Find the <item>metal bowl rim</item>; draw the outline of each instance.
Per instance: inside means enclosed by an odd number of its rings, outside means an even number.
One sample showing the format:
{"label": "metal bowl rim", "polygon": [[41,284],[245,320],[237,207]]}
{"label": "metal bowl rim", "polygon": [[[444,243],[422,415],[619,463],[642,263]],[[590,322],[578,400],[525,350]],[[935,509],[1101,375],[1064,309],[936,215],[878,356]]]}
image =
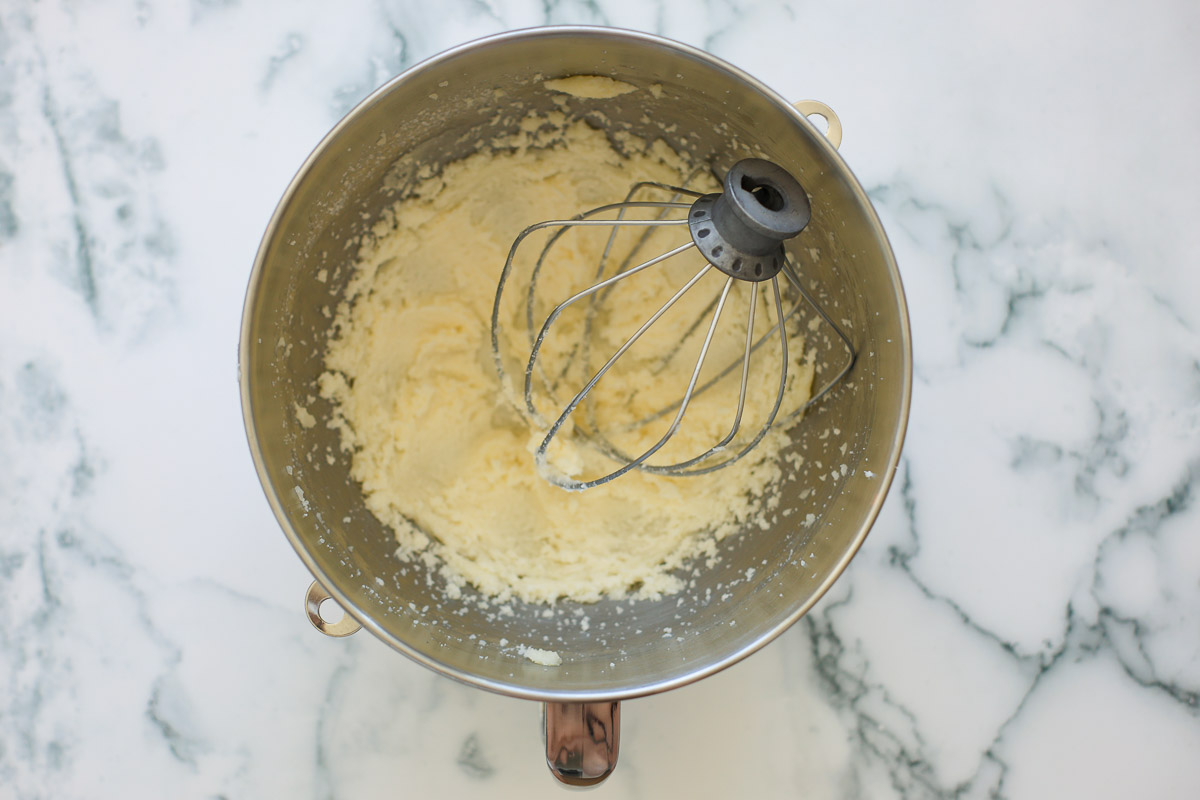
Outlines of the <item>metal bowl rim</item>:
{"label": "metal bowl rim", "polygon": [[[425,59],[389,80],[357,104],[326,134],[301,165],[281,197],[262,237],[248,282],[239,338],[238,369],[243,421],[252,459],[266,498],[280,526],[305,566],[342,608],[377,638],[420,664],[457,681],[503,695],[546,702],[606,702],[644,696],[684,686],[732,666],[773,641],[808,612],[837,580],[857,553],[878,516],[895,475],[907,429],[913,377],[910,322],[902,282],[888,238],[870,200],[837,151],[793,104],[743,70],[698,48],[649,33],[610,27],[561,25],[513,30],[472,40]],[[882,244],[887,270],[896,291],[903,363],[901,408],[886,467],[880,475],[879,488],[859,529],[833,570],[804,603],[744,646],[712,662],[669,679],[604,690],[539,690],[513,683],[488,679],[444,664],[388,633],[374,618],[356,605],[319,566],[300,538],[281,503],[266,468],[258,437],[249,390],[250,323],[267,254],[290,203],[318,160],[329,150],[346,128],[398,86],[425,71],[477,49],[536,38],[568,36],[622,39],[674,50],[729,74],[775,103],[779,109],[807,127],[842,171]]]}

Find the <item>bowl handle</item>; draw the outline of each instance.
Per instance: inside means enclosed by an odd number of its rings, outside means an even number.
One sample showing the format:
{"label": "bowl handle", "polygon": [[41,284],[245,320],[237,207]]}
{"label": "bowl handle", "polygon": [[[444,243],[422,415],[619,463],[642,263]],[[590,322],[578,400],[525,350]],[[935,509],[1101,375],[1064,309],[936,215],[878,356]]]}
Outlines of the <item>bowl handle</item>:
{"label": "bowl handle", "polygon": [[822,117],[826,122],[826,128],[823,135],[835,149],[839,149],[842,139],[842,126],[836,114],[827,104],[814,100],[801,100],[792,104],[795,108],[807,117],[814,116]]}
{"label": "bowl handle", "polygon": [[549,702],[544,704],[543,729],[547,764],[554,777],[563,784],[576,787],[594,786],[605,780],[614,769],[618,758],[620,726],[620,702],[576,703]]}
{"label": "bowl handle", "polygon": [[336,622],[328,622],[321,616],[320,609],[325,602],[337,603],[332,597],[318,582],[314,581],[307,591],[305,599],[305,608],[309,620],[316,629],[327,636],[336,637],[342,637],[350,635],[358,631],[362,627],[354,618],[343,612],[344,616]]}

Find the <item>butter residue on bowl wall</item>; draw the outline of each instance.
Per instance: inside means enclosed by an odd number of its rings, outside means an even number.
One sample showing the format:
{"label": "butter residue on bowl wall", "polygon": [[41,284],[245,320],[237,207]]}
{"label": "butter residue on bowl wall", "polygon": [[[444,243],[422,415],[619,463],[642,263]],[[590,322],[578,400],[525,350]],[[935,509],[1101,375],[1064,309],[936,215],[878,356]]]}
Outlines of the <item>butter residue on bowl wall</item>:
{"label": "butter residue on bowl wall", "polygon": [[553,91],[564,93],[576,97],[590,99],[607,99],[637,91],[637,87],[625,82],[599,75],[576,75],[561,78],[549,79],[543,82],[544,87]]}

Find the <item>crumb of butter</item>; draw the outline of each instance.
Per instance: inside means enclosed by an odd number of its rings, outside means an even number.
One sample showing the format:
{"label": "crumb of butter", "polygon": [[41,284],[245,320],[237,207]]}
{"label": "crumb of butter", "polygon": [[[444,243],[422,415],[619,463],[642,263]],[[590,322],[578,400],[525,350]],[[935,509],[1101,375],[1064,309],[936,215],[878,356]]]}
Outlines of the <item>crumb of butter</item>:
{"label": "crumb of butter", "polygon": [[562,659],[559,653],[555,651],[530,647],[525,647],[522,654],[531,662],[544,666],[558,666],[562,664]]}
{"label": "crumb of butter", "polygon": [[316,418],[309,412],[307,408],[297,403],[294,408],[297,421],[303,428],[308,429],[316,426]]}

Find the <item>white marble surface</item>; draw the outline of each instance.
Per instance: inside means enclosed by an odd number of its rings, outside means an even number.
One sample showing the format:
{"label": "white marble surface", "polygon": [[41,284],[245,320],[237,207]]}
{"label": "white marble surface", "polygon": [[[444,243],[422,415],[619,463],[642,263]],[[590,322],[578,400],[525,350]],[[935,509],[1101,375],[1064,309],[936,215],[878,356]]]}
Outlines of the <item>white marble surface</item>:
{"label": "white marble surface", "polygon": [[407,65],[475,35],[550,22],[604,23],[653,31],[710,49],[793,98],[819,97],[838,110],[846,130],[842,152],[878,205],[906,280],[915,342],[916,376],[910,432],[897,484],[866,546],[828,597],[781,639],[740,665],[693,687],[626,704],[622,764],[598,796],[877,798],[1200,797],[1200,181],[1200,5],[1180,2],[828,3],[477,0],[355,3],[128,0],[107,3],[10,1],[0,9],[0,798],[558,796],[541,763],[538,706],[462,687],[413,664],[366,635],[331,641],[312,631],[299,606],[309,579],[268,510],[245,447],[235,375],[240,302],[258,240],[281,192],[309,149],[359,98]]}

